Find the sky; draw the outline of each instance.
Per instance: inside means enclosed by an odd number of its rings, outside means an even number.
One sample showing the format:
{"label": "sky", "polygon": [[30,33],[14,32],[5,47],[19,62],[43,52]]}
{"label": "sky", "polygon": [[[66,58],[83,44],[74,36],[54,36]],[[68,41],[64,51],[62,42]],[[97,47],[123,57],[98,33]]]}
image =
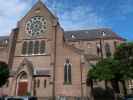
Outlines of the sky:
{"label": "sky", "polygon": [[[121,36],[125,38],[129,41],[133,41],[133,0],[42,0],[44,3],[51,11],[53,13],[59,18],[59,21],[64,30],[68,30],[85,29],[106,28],[109,28]],[[0,0],[0,36],[5,35],[9,35],[12,29],[16,27],[17,23],[17,21],[21,20],[21,19],[31,8],[37,1],[38,0]]]}

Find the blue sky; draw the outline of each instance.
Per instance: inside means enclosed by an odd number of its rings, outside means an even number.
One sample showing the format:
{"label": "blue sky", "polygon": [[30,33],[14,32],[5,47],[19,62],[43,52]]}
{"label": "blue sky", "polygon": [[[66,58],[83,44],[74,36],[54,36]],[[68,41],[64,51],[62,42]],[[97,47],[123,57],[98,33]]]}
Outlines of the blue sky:
{"label": "blue sky", "polygon": [[[86,29],[103,28],[110,28],[115,32],[119,34],[120,36],[124,37],[130,41],[133,41],[133,0],[43,0],[45,1],[42,0],[45,4],[52,12],[58,16],[60,22],[62,27],[66,30]],[[0,0],[0,35],[9,35],[10,32],[12,28],[16,27],[16,23],[24,16],[31,7],[35,4],[37,0],[10,0],[6,1],[4,0]]]}

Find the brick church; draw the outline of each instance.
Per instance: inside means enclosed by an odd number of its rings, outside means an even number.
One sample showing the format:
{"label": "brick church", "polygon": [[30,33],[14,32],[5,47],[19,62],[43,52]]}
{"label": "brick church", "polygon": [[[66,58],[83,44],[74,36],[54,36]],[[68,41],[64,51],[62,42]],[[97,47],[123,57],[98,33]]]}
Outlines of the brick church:
{"label": "brick church", "polygon": [[61,100],[65,100],[70,97],[73,100],[79,100],[79,98],[84,97],[90,96],[90,89],[86,85],[87,72],[91,67],[91,65],[96,63],[101,56],[105,57],[112,56],[113,52],[115,51],[116,45],[121,43],[125,40],[119,36],[114,32],[110,29],[106,28],[84,30],[64,31],[60,25],[58,19],[55,15],[51,13],[49,9],[45,6],[41,0],[39,0],[26,15],[17,23],[17,27],[12,30],[10,36],[0,36],[0,61],[3,61],[9,64],[10,70],[10,76],[6,85],[2,89],[2,94],[12,96],[34,95],[43,100],[46,98],[55,97]]}

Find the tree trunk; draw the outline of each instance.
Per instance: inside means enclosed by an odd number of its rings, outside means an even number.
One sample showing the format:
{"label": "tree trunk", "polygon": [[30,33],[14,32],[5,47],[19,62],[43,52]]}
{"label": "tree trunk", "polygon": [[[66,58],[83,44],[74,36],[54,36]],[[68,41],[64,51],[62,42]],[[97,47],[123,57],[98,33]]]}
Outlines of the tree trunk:
{"label": "tree trunk", "polygon": [[115,100],[118,100],[118,94],[120,93],[119,86],[118,82],[120,82],[116,80],[112,80],[111,82],[114,93],[114,96]]}
{"label": "tree trunk", "polygon": [[112,80],[111,82],[113,89],[115,93],[120,93],[119,86],[118,82],[120,82],[116,80]]}
{"label": "tree trunk", "polygon": [[90,83],[91,91],[91,95],[90,98],[91,96],[90,100],[94,100],[94,93],[93,84],[93,80],[89,80],[92,81]]}
{"label": "tree trunk", "polygon": [[121,82],[123,87],[124,93],[124,95],[127,95],[127,91],[126,87],[125,80],[122,80]]}
{"label": "tree trunk", "polygon": [[108,82],[109,81],[105,80],[105,89],[109,88],[108,87]]}

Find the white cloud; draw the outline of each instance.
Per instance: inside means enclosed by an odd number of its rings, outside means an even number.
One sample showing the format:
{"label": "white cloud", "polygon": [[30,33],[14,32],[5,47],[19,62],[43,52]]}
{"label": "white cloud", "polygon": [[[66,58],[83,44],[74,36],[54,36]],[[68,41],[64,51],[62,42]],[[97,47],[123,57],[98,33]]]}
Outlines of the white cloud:
{"label": "white cloud", "polygon": [[15,27],[17,23],[17,22],[22,15],[26,8],[28,7],[29,1],[27,0],[27,2],[22,2],[22,0],[21,1],[21,2],[17,0],[10,0],[6,1],[4,0],[0,0],[0,5],[1,3],[0,8],[0,35],[10,35],[8,34],[12,31],[10,30]]}
{"label": "white cloud", "polygon": [[64,14],[60,14],[59,17],[60,17],[60,21],[64,28],[68,30],[69,29],[76,29],[91,28],[102,27],[103,21],[102,17],[99,16],[99,14],[98,16],[96,12],[94,12],[92,7],[90,6],[89,5],[86,9],[86,6],[76,6],[78,7],[74,7],[71,11],[69,10],[64,12]]}
{"label": "white cloud", "polygon": [[44,0],[45,2],[49,7],[51,11],[59,17],[59,22],[60,22],[62,27],[66,30],[73,29],[71,30],[78,29],[84,29],[95,28],[104,26],[103,23],[104,23],[103,21],[104,19],[95,12],[93,7],[90,5],[89,4],[85,5],[81,5],[73,6],[68,4],[64,4],[63,0],[62,2],[58,2],[55,0]]}
{"label": "white cloud", "polygon": [[[54,0],[44,0],[44,2],[48,4],[48,8],[50,8],[53,12],[57,12],[56,13],[59,18],[59,20],[63,28],[68,29],[72,29],[87,28],[91,28],[100,27],[102,25],[103,21],[102,17],[100,17],[95,11],[94,13],[94,8],[92,8],[89,4],[87,7],[83,5],[81,5],[74,7],[70,7],[67,4],[68,8],[62,3],[61,2],[57,2]],[[11,29],[15,27],[17,23],[17,21],[19,21],[31,7],[33,0],[8,0],[8,2],[4,0],[0,0],[0,31],[0,35],[9,35]]]}

